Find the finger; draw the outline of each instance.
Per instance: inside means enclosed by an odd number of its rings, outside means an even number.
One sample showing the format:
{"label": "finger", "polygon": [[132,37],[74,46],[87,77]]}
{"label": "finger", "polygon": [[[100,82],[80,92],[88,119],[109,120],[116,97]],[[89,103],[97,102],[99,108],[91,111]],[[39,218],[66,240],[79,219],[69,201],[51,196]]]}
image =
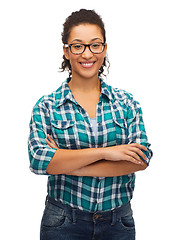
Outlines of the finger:
{"label": "finger", "polygon": [[49,134],[47,136],[51,143],[52,142],[54,145],[55,143],[55,142],[51,137]]}
{"label": "finger", "polygon": [[49,140],[46,138],[45,137],[45,141],[48,143],[46,144],[50,144]]}
{"label": "finger", "polygon": [[140,156],[146,161],[147,161],[147,157],[146,156],[142,151],[139,151],[138,155],[139,153],[139,157]]}
{"label": "finger", "polygon": [[124,159],[138,165],[143,165],[142,161],[139,161],[134,158],[130,156],[127,156],[127,159]]}
{"label": "finger", "polygon": [[132,157],[137,161],[140,162],[141,159],[140,158],[137,153],[133,152],[134,151],[131,151],[127,152],[127,156],[128,155]]}
{"label": "finger", "polygon": [[56,148],[56,146],[51,143],[48,145],[52,148]]}
{"label": "finger", "polygon": [[138,154],[140,156],[146,161],[147,159],[146,155],[140,150],[140,149],[136,148],[131,149]]}
{"label": "finger", "polygon": [[143,145],[137,143],[133,143],[129,145],[132,145],[130,146],[136,147],[145,151],[149,150]]}
{"label": "finger", "polygon": [[[143,161],[140,159],[140,157],[135,153],[134,152],[129,152],[129,156],[133,157],[131,158],[133,163],[138,164],[138,165],[144,165]],[[132,159],[132,158],[134,158]],[[134,160],[133,160],[134,159]]]}
{"label": "finger", "polygon": [[45,139],[47,143],[48,146],[52,148],[53,148],[53,146],[51,142],[47,139]]}
{"label": "finger", "polygon": [[141,164],[142,161],[141,160],[139,156],[134,152],[130,150],[125,152],[124,153],[123,160],[131,161],[133,163],[137,164]]}
{"label": "finger", "polygon": [[[47,142],[48,144],[51,148],[56,148],[59,149],[58,145],[55,143],[55,141],[50,137],[50,135],[47,135],[48,138],[49,138],[49,140],[47,139]],[[49,140],[51,140],[49,141]]]}

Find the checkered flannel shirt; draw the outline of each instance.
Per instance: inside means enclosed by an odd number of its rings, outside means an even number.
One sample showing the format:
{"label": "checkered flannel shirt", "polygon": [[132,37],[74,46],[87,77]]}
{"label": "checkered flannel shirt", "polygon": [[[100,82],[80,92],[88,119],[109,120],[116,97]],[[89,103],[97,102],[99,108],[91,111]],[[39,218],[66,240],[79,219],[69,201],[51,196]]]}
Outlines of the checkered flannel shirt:
{"label": "checkered flannel shirt", "polygon": [[51,135],[59,147],[63,149],[74,149],[97,148],[113,146],[123,144],[138,143],[143,145],[149,150],[144,153],[148,159],[147,162],[148,165],[153,152],[149,149],[150,144],[148,143],[142,116],[142,111],[138,102],[133,99],[132,95],[123,90],[112,87],[108,85],[100,78],[101,86],[101,91],[100,100],[97,105],[96,113],[97,123],[98,140],[97,142],[88,113],[80,106],[74,98],[68,84],[70,80],[68,77],[56,91],[49,95],[42,97],[34,106],[30,123],[30,134],[28,142],[29,151],[30,167],[31,171],[38,174],[48,175],[48,191],[48,195],[52,198],[60,201],[65,204],[87,211],[105,211],[113,209],[122,205],[131,200],[135,184],[135,174],[113,177],[107,177],[73,176],[64,174],[56,175],[49,175],[47,174],[46,169],[56,150],[47,146],[45,139],[47,134]]}

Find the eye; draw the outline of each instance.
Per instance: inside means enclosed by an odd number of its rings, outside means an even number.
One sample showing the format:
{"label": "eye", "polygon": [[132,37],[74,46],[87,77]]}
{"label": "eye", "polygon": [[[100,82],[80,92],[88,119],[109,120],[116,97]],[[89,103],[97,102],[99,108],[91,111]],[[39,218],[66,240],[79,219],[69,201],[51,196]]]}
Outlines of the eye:
{"label": "eye", "polygon": [[72,47],[77,50],[79,50],[83,48],[83,45],[79,44],[73,44]]}
{"label": "eye", "polygon": [[93,49],[98,49],[103,46],[102,45],[101,43],[93,43],[92,46]]}

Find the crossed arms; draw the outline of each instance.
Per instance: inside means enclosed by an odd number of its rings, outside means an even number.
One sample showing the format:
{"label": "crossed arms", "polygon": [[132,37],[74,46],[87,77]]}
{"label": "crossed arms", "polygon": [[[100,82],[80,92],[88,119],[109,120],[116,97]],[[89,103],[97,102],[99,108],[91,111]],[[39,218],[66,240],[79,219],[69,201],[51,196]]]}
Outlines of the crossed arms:
{"label": "crossed arms", "polygon": [[147,158],[142,150],[147,151],[146,147],[137,143],[100,148],[91,148],[75,150],[65,149],[59,149],[53,139],[48,135],[48,139],[45,139],[47,143],[50,148],[57,148],[55,153],[47,168],[47,174],[62,174],[82,176],[106,177],[119,176],[126,175],[141,170],[145,170],[147,166],[146,162]]}

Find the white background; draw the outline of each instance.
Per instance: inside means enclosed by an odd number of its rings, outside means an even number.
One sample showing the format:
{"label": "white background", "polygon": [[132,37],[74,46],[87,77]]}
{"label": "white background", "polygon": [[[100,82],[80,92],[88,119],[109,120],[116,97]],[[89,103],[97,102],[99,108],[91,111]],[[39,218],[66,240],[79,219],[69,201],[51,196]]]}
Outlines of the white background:
{"label": "white background", "polygon": [[177,114],[176,106],[177,54],[177,2],[170,0],[151,0],[145,1],[141,0],[107,1],[71,1],[47,0],[13,1],[7,0],[0,3],[0,76],[1,84],[0,105],[1,115],[0,119],[1,133],[1,175],[0,184],[1,196],[0,200],[1,232],[2,239],[39,240],[39,228],[45,201],[47,177],[34,175],[30,172],[27,148],[27,140],[29,132],[29,124],[32,108],[37,100],[44,94],[48,94],[58,88],[67,75],[57,72],[62,60],[62,48],[61,37],[62,25],[69,14],[81,8],[94,9],[102,16],[107,32],[108,56],[111,63],[110,73],[105,81],[112,86],[122,88],[132,93],[141,104],[144,114],[144,119],[147,132],[154,154],[150,166],[146,171],[137,173],[136,188],[132,202],[137,231],[137,240],[177,239],[176,226],[176,216],[177,212],[176,201],[177,188],[176,183],[176,138],[177,132],[176,128]]}

